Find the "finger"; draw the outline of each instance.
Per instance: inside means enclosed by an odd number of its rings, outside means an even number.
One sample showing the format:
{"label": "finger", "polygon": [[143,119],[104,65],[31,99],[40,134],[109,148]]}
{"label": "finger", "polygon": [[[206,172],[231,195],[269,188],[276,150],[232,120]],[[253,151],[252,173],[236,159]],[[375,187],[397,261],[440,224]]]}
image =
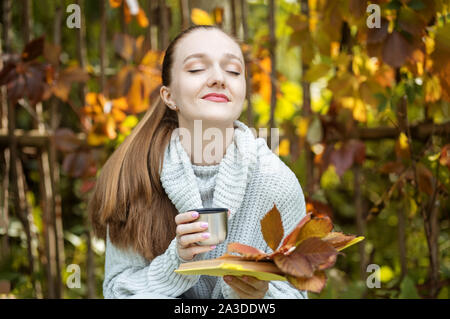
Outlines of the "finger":
{"label": "finger", "polygon": [[217,247],[215,246],[201,246],[197,245],[187,248],[183,249],[181,254],[179,256],[185,260],[190,261],[198,254],[207,252],[212,250]]}
{"label": "finger", "polygon": [[195,220],[199,217],[199,213],[195,211],[189,211],[187,212],[178,214],[175,218],[175,221],[177,225],[191,222]]}
{"label": "finger", "polygon": [[192,256],[194,256],[198,254],[210,251],[216,248],[216,246],[210,246],[208,245],[204,246],[197,245],[187,249],[191,252]]}
{"label": "finger", "polygon": [[178,238],[178,242],[182,247],[186,247],[197,242],[205,240],[209,238],[210,237],[210,233],[205,233],[201,232],[203,233],[198,233],[183,235]]}
{"label": "finger", "polygon": [[259,291],[252,286],[249,285],[249,284],[242,280],[242,278],[234,276],[225,276],[224,280],[230,285],[234,287],[238,288],[246,294],[252,296],[259,294]]}
{"label": "finger", "polygon": [[246,291],[239,287],[237,283],[237,280],[232,280],[231,282],[227,282],[228,285],[238,294],[240,298],[245,299],[254,299],[255,297],[250,294]]}
{"label": "finger", "polygon": [[208,223],[206,222],[195,222],[193,223],[181,224],[176,227],[176,232],[177,236],[181,236],[186,234],[190,234],[199,232],[206,231],[208,227]]}
{"label": "finger", "polygon": [[268,284],[267,282],[263,280],[259,280],[258,278],[251,276],[243,276],[241,279],[246,283],[251,286],[258,290],[262,290],[268,286]]}

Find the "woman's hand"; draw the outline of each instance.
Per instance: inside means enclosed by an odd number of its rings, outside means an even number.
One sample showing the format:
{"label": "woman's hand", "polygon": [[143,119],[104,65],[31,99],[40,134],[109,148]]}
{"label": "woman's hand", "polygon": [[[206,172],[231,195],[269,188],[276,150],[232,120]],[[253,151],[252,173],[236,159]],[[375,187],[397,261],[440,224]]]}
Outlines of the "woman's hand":
{"label": "woman's hand", "polygon": [[233,276],[224,276],[224,281],[238,294],[240,298],[245,299],[262,299],[265,295],[268,289],[268,281],[263,281],[251,276],[245,276],[241,277]]}
{"label": "woman's hand", "polygon": [[192,260],[194,256],[200,253],[207,252],[215,248],[217,246],[208,246],[210,245],[203,246],[195,244],[195,243],[209,238],[210,233],[205,233],[208,227],[208,223],[204,222],[193,222],[199,217],[199,213],[194,211],[190,211],[179,214],[174,218],[177,225],[176,230],[177,245],[178,255],[184,260]]}

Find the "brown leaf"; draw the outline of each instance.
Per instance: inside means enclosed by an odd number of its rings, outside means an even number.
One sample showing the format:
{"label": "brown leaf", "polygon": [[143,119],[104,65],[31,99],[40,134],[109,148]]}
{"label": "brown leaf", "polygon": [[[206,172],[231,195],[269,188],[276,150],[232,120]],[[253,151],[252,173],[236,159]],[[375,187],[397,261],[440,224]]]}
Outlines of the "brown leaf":
{"label": "brown leaf", "polygon": [[425,165],[421,163],[417,163],[416,168],[419,190],[422,192],[426,193],[431,196],[433,192],[433,188],[432,184],[433,176],[431,172]]}
{"label": "brown leaf", "polygon": [[44,36],[38,38],[33,40],[26,45],[22,53],[21,57],[23,61],[28,61],[32,60],[36,58],[42,54],[44,50]]}
{"label": "brown leaf", "polygon": [[88,171],[90,165],[93,160],[91,153],[86,151],[82,151],[78,152],[75,152],[67,154],[64,159],[62,167],[67,174],[72,177],[77,178],[84,176]]}
{"label": "brown leaf", "polygon": [[353,155],[354,161],[358,164],[363,164],[363,163],[365,159],[366,152],[366,148],[365,143],[359,140],[352,139],[346,143],[346,147]]}
{"label": "brown leaf", "polygon": [[310,212],[315,217],[327,217],[332,218],[333,216],[333,211],[331,207],[329,205],[316,200],[314,200],[308,197],[306,197],[306,209],[308,213]]}
{"label": "brown leaf", "polygon": [[382,166],[379,170],[382,173],[387,174],[391,173],[395,173],[399,175],[404,169],[404,165],[400,162],[396,161],[397,162],[391,162],[393,161],[389,162],[388,162]]}
{"label": "brown leaf", "polygon": [[273,208],[263,217],[260,222],[261,224],[261,228],[264,239],[269,247],[275,252],[284,236],[284,231],[281,216],[275,204],[274,204]]}
{"label": "brown leaf", "polygon": [[311,220],[312,214],[308,213],[297,225],[293,231],[284,239],[281,246],[289,248],[295,246],[297,242],[297,239],[302,228],[305,224]]}
{"label": "brown leaf", "polygon": [[297,237],[296,244],[297,245],[306,240],[312,237],[322,238],[328,234],[333,229],[333,225],[329,217],[321,217],[319,218],[314,218],[309,221],[301,228],[299,233]]}
{"label": "brown leaf", "polygon": [[383,17],[380,20],[380,28],[372,28],[368,29],[367,36],[367,43],[370,44],[380,43],[384,41],[388,35],[388,31],[389,21]]}
{"label": "brown leaf", "polygon": [[88,81],[89,77],[88,73],[81,68],[77,66],[70,66],[60,72],[59,79],[61,81],[72,83],[73,82],[83,82]]}
{"label": "brown leaf", "polygon": [[115,34],[113,42],[114,42],[114,44],[115,52],[126,61],[130,61],[133,56],[133,55],[135,48],[135,40],[130,36],[126,34]]}
{"label": "brown leaf", "polygon": [[300,290],[305,290],[316,293],[320,293],[324,287],[325,287],[327,278],[326,277],[325,273],[322,271],[317,271],[312,277],[308,278],[304,277],[300,277],[286,276],[286,277],[291,284],[295,287]]}
{"label": "brown leaf", "polygon": [[45,60],[55,67],[59,66],[59,59],[61,51],[61,47],[57,45],[55,45],[49,42],[45,42],[44,46],[43,53]]}
{"label": "brown leaf", "polygon": [[346,246],[349,243],[357,237],[354,235],[347,235],[341,232],[332,232],[330,233],[321,239],[333,246],[336,250],[339,250]]}
{"label": "brown leaf", "polygon": [[349,152],[348,148],[343,146],[341,146],[338,150],[334,149],[332,151],[330,157],[330,163],[334,165],[336,168],[336,172],[341,178],[347,169],[348,169],[353,165],[354,159],[352,152]]}
{"label": "brown leaf", "polygon": [[291,253],[287,255],[283,254],[275,255],[273,259],[278,268],[287,274],[297,277],[311,277],[316,270],[322,270],[334,266],[338,252],[333,246],[317,237],[313,237],[305,240]]}
{"label": "brown leaf", "polygon": [[409,33],[415,37],[420,37],[424,31],[425,26],[425,22],[421,18],[414,10],[406,6],[400,8],[397,19],[400,28]]}
{"label": "brown leaf", "polygon": [[60,128],[55,131],[55,135],[54,136],[56,148],[62,152],[63,152],[67,153],[76,151],[80,146],[80,143],[74,132],[70,129],[66,128]]}
{"label": "brown leaf", "polygon": [[403,66],[408,56],[412,53],[413,49],[409,42],[405,39],[403,35],[396,31],[392,32],[394,33],[389,34],[384,45],[383,50],[383,61],[393,67],[396,68]]}
{"label": "brown leaf", "polygon": [[447,144],[442,147],[440,158],[439,161],[440,165],[447,166],[450,170],[450,144]]}
{"label": "brown leaf", "polygon": [[352,15],[356,18],[360,18],[363,17],[366,12],[367,4],[367,0],[350,0],[349,5],[349,10]]}

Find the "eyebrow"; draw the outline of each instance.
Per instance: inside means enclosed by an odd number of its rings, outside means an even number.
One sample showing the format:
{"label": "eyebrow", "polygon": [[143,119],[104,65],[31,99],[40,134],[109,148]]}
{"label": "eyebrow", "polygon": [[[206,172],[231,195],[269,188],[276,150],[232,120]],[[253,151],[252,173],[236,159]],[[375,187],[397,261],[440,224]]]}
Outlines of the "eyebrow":
{"label": "eyebrow", "polygon": [[[183,65],[188,59],[195,58],[202,58],[206,56],[205,54],[201,53],[196,53],[188,56],[183,60]],[[241,59],[237,56],[233,54],[229,53],[225,53],[224,56],[230,59],[237,59],[243,66],[243,63]]]}

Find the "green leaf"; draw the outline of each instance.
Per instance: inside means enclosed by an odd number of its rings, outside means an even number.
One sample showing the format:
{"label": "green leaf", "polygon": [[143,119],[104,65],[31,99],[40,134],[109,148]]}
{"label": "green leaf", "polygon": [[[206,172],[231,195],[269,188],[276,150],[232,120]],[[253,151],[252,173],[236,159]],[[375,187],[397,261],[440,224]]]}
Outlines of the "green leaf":
{"label": "green leaf", "polygon": [[418,11],[419,10],[421,10],[425,8],[425,4],[420,0],[411,0],[407,5],[411,8]]}
{"label": "green leaf", "polygon": [[388,103],[388,100],[384,94],[380,93],[378,93],[374,94],[375,97],[378,101],[378,110],[379,112],[383,112],[386,108]]}
{"label": "green leaf", "polygon": [[396,10],[400,9],[402,5],[400,1],[398,0],[394,0],[390,2],[386,7],[386,9]]}
{"label": "green leaf", "polygon": [[405,276],[400,285],[400,290],[399,299],[420,299],[420,297],[413,281],[409,276]]}
{"label": "green leaf", "polygon": [[318,117],[314,117],[309,127],[306,137],[307,142],[311,145],[313,145],[321,141],[323,137],[322,129],[322,125],[320,120]]}

